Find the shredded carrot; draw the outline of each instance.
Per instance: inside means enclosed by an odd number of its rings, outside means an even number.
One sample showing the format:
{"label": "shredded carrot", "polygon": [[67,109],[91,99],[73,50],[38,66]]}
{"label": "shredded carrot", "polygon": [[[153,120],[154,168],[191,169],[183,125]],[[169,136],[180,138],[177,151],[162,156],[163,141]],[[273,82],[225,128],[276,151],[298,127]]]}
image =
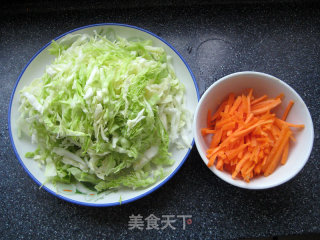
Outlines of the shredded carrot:
{"label": "shredded carrot", "polygon": [[267,99],[267,95],[263,95],[263,96],[252,101],[251,104],[254,105],[257,103],[258,103],[266,99]]}
{"label": "shredded carrot", "polygon": [[295,124],[283,121],[279,119],[276,120],[282,124],[286,125],[290,127],[299,128],[304,128],[304,124]]}
{"label": "shredded carrot", "polygon": [[229,94],[226,100],[221,103],[216,112],[212,114],[212,110],[208,109],[207,122],[207,127],[200,130],[203,136],[210,134],[211,139],[210,146],[207,150],[208,166],[215,166],[218,170],[229,172],[234,179],[240,178],[247,182],[254,177],[260,175],[268,176],[273,173],[280,164],[286,164],[288,158],[290,145],[290,140],[295,141],[291,128],[304,129],[304,124],[295,124],[286,122],[286,119],[292,107],[294,102],[290,101],[281,118],[278,118],[275,114],[271,112],[274,108],[280,105],[284,96],[283,92],[275,98],[270,98],[266,95],[256,98],[254,97],[252,88],[250,88],[247,95],[243,94],[237,96],[233,93]]}
{"label": "shredded carrot", "polygon": [[255,105],[254,107],[253,105],[252,113],[256,115],[259,114],[266,112],[272,109],[280,104],[281,104],[281,100],[280,99],[276,99],[274,100],[268,104],[264,105],[262,104],[265,102],[260,102],[260,103]]}
{"label": "shredded carrot", "polygon": [[281,160],[281,164],[284,165],[287,161],[288,154],[289,148],[289,142],[287,142],[284,149]]}
{"label": "shredded carrot", "polygon": [[202,128],[201,130],[201,134],[204,136],[208,134],[212,134],[216,133],[216,130],[214,130],[207,128]]}
{"label": "shredded carrot", "polygon": [[225,106],[227,103],[228,102],[223,102],[219,107],[219,108],[216,112],[212,117],[211,119],[211,123],[216,119],[223,110]]}
{"label": "shredded carrot", "polygon": [[68,192],[72,192],[72,190],[66,189],[65,189],[62,191]]}
{"label": "shredded carrot", "polygon": [[294,103],[294,101],[290,100],[281,119],[282,120],[284,120],[285,121],[288,115],[288,114],[292,107]]}
{"label": "shredded carrot", "polygon": [[271,161],[267,167],[264,172],[264,176],[268,176],[272,173],[273,173],[277,166],[278,166],[279,162],[279,160],[286,144],[288,141],[291,133],[289,129],[287,128],[285,132],[286,132],[283,138],[281,139],[280,140],[279,148],[277,148],[275,153],[272,158]]}
{"label": "shredded carrot", "polygon": [[214,147],[218,146],[219,143],[221,139],[222,134],[222,130],[220,128],[215,135],[214,133],[214,138],[213,136],[212,141],[210,147],[210,148],[214,148]]}

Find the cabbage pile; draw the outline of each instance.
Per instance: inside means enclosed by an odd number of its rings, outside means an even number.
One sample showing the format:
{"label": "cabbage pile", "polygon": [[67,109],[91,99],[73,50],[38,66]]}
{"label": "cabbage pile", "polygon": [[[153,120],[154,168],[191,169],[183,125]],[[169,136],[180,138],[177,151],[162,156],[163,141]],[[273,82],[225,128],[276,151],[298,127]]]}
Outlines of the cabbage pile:
{"label": "cabbage pile", "polygon": [[163,48],[152,46],[152,42],[148,40],[129,40],[119,37],[111,40],[105,35],[96,33],[92,36],[85,34],[69,35],[59,42],[53,41],[49,50],[55,57],[53,63],[47,67],[44,74],[20,91],[20,106],[19,110],[21,115],[19,122],[21,134],[28,134],[38,147],[34,152],[27,152],[26,157],[32,158],[45,166],[45,176],[54,183],[60,182],[65,183],[81,182],[98,192],[125,187],[134,189],[147,187],[165,176],[164,166],[172,165],[174,161],[170,155],[169,147],[174,146],[180,148],[189,147],[190,114],[184,106],[185,90],[183,85],[177,78],[171,65],[170,60]]}

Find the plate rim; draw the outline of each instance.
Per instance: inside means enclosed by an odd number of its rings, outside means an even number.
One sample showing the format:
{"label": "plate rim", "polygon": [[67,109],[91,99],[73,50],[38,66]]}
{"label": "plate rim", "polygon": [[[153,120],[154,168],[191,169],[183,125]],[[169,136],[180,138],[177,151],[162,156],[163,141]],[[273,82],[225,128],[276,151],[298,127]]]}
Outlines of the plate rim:
{"label": "plate rim", "polygon": [[[171,179],[178,171],[185,162],[194,146],[195,140],[193,136],[191,146],[183,159],[180,163],[168,177],[161,182],[146,192],[137,196],[128,199],[123,201],[119,201],[108,203],[93,203],[80,201],[72,199],[62,195],[60,195],[50,189],[41,183],[29,170],[25,165],[17,151],[12,135],[11,118],[12,102],[18,85],[23,75],[26,70],[36,57],[48,47],[52,42],[51,40],[36,52],[27,63],[19,75],[17,79],[12,92],[10,98],[8,113],[8,128],[11,145],[17,158],[24,169],[34,182],[42,188],[54,196],[66,201],[72,203],[79,205],[93,207],[108,207],[126,204],[135,201],[144,197],[150,194],[155,191],[161,187]],[[196,90],[197,96],[197,100],[199,103],[200,97],[199,89],[194,75],[191,69],[185,60],[179,52],[170,44],[168,42],[157,35],[149,31],[139,27],[131,25],[119,23],[97,23],[76,28],[66,32],[53,39],[55,41],[69,34],[83,29],[95,27],[100,26],[117,26],[130,28],[138,30],[146,33],[158,39],[174,51],[182,61],[187,68],[192,78],[194,86]]]}

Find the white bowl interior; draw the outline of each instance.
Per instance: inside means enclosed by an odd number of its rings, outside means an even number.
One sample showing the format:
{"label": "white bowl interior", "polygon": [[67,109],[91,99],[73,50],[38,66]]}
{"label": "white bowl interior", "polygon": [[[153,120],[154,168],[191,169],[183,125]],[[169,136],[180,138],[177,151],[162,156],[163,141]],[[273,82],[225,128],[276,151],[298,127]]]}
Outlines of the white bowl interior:
{"label": "white bowl interior", "polygon": [[[29,137],[18,138],[17,129],[17,120],[19,116],[18,108],[19,106],[19,91],[25,86],[31,83],[31,81],[40,76],[44,73],[46,66],[50,64],[54,58],[48,51],[49,46],[47,45],[34,56],[26,67],[17,83],[12,99],[10,117],[10,130],[12,137],[12,141],[17,155],[25,169],[38,184],[42,184],[46,179],[44,175],[44,170],[39,168],[39,165],[33,160],[24,157],[26,152],[33,151],[37,148],[32,144]],[[197,87],[192,74],[180,56],[169,46],[159,38],[143,30],[131,26],[102,24],[100,25],[89,26],[69,32],[73,34],[79,34],[84,33],[91,34],[95,31],[111,31],[122,37],[128,38],[151,39],[154,46],[159,46],[165,49],[168,55],[172,56],[172,63],[178,78],[186,87],[186,104],[191,113],[195,111],[198,101]],[[105,206],[119,204],[120,196],[123,203],[132,201],[146,195],[159,187],[163,184],[180,168],[190,151],[190,149],[183,149],[181,150],[173,149],[172,156],[175,160],[174,165],[165,169],[171,173],[164,179],[145,189],[131,190],[121,190],[115,193],[111,193],[100,199],[93,202],[88,200],[87,196],[79,194],[72,194],[57,192],[55,187],[50,183],[45,183],[45,189],[54,194],[56,194],[61,198],[81,204],[99,206]],[[56,38],[58,42],[62,40],[65,35]],[[193,139],[192,132],[190,130],[190,139]]]}
{"label": "white bowl interior", "polygon": [[209,138],[203,138],[201,134],[201,128],[206,128],[206,120],[208,109],[212,109],[212,113],[216,110],[222,101],[227,97],[229,93],[233,92],[237,95],[243,93],[246,89],[253,88],[255,98],[266,94],[270,97],[275,97],[282,93],[286,94],[282,104],[275,110],[276,116],[281,116],[290,100],[295,102],[288,116],[287,121],[298,124],[306,124],[303,130],[294,131],[294,135],[296,139],[296,143],[291,142],[291,145],[287,162],[285,165],[278,167],[274,173],[267,177],[257,177],[253,179],[248,183],[242,180],[236,179],[232,179],[230,174],[217,170],[214,166],[210,168],[218,177],[233,185],[244,188],[253,189],[263,189],[273,187],[281,184],[289,180],[293,177],[300,171],[307,161],[311,152],[313,143],[314,135],[313,125],[311,117],[307,107],[300,96],[288,85],[282,81],[272,76],[266,74],[254,72],[242,72],[229,75],[219,80],[209,87],[201,98],[195,114],[194,128],[195,140],[198,150],[205,164],[207,164],[206,151],[209,146]]}

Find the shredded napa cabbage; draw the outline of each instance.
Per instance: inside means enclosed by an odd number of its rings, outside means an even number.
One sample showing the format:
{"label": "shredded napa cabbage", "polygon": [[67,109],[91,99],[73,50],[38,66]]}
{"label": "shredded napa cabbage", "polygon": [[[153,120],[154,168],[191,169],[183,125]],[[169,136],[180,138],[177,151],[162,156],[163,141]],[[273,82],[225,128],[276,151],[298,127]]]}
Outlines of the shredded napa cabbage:
{"label": "shredded napa cabbage", "polygon": [[171,65],[170,60],[163,48],[153,46],[150,40],[130,41],[120,37],[110,41],[106,35],[94,33],[94,37],[86,34],[69,35],[59,42],[53,41],[49,50],[55,57],[53,63],[47,67],[43,76],[35,80],[20,92],[20,109],[21,117],[19,121],[21,131],[31,136],[32,142],[38,145],[37,151],[27,153],[25,157],[31,157],[45,166],[45,175],[54,183],[58,182],[63,183],[81,182],[89,185],[98,192],[123,187],[135,188],[146,187],[154,183],[166,175],[163,167],[174,163],[169,151],[169,145],[174,145],[179,148],[190,147],[189,131],[191,127],[191,117],[185,106],[185,90],[183,85],[177,78]]}

